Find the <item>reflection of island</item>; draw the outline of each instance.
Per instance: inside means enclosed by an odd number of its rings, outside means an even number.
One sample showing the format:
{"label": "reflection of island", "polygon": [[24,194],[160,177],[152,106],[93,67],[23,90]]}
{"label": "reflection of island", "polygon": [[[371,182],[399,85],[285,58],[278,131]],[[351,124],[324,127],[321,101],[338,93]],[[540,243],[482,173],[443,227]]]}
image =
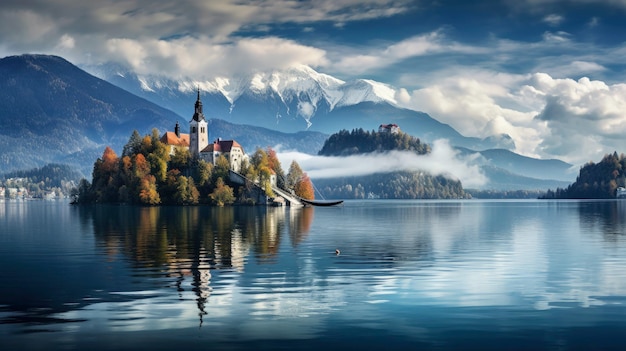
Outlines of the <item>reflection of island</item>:
{"label": "reflection of island", "polygon": [[591,227],[596,227],[600,228],[606,242],[615,242],[626,233],[624,230],[626,223],[626,201],[621,200],[609,201],[582,201],[578,203],[580,226],[587,229],[587,231],[591,231]]}
{"label": "reflection of island", "polygon": [[92,223],[97,244],[113,262],[120,254],[130,259],[149,278],[157,274],[175,279],[174,285],[182,294],[186,279],[192,278],[191,289],[196,295],[201,325],[210,292],[211,270],[224,269],[243,272],[246,260],[251,251],[260,263],[272,263],[277,256],[282,238],[286,230],[293,246],[305,240],[313,218],[313,208],[305,208],[286,211],[282,208],[238,207],[143,207],[102,205],[93,207],[81,206],[79,210],[83,224]]}

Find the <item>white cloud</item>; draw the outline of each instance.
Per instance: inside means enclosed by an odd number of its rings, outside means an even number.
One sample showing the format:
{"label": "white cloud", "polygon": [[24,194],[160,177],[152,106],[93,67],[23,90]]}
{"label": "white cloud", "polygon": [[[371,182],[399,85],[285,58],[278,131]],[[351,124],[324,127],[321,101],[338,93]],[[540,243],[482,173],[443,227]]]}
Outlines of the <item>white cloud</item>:
{"label": "white cloud", "polygon": [[532,95],[530,101],[527,96],[517,94],[512,90],[524,81],[525,75],[514,75],[482,71],[469,71],[463,74],[443,79],[438,83],[430,84],[425,88],[414,90],[411,95],[411,102],[404,106],[426,112],[443,123],[449,124],[467,136],[484,137],[500,134],[509,134],[515,142],[518,152],[528,155],[536,156],[535,147],[540,141],[540,135],[533,123],[533,117],[538,113],[531,108],[539,106]]}
{"label": "white cloud", "polygon": [[555,44],[562,43],[566,43],[570,41],[570,39],[571,35],[568,33],[563,31],[553,32],[546,31],[543,35],[543,40],[546,42]]}
{"label": "white cloud", "polygon": [[543,18],[543,22],[544,22],[552,26],[557,26],[563,22],[564,21],[564,17],[560,15],[555,14],[552,14],[548,15]]}
{"label": "white cloud", "polygon": [[428,33],[417,35],[383,47],[371,49],[366,53],[361,53],[351,54],[342,53],[337,62],[332,64],[332,69],[343,72],[358,73],[362,73],[374,69],[385,67],[390,65],[412,57],[431,55],[441,53],[464,53],[471,54],[485,51],[481,48],[464,45],[448,40],[442,32],[439,30]]}
{"label": "white cloud", "polygon": [[184,0],[173,2],[157,2],[146,0],[131,0],[122,2],[111,0],[78,3],[70,0],[24,0],[0,7],[0,41],[3,50],[12,55],[30,52],[57,54],[72,60],[76,64],[95,64],[113,61],[130,65],[141,73],[166,73],[171,76],[224,74],[235,71],[259,71],[284,67],[295,63],[316,66],[327,63],[324,50],[300,44],[288,39],[268,36],[264,38],[243,38],[235,34],[240,31],[264,31],[270,25],[285,23],[308,25],[318,22],[341,23],[392,16],[408,11],[417,5],[411,0],[388,0],[294,1],[286,0],[270,1],[241,1],[235,0],[213,1]]}
{"label": "white cloud", "polygon": [[464,187],[479,187],[485,184],[487,180],[485,176],[476,165],[472,165],[474,155],[466,158],[459,156],[445,140],[437,140],[432,145],[432,152],[426,155],[418,155],[412,152],[394,151],[383,153],[364,154],[341,157],[315,156],[296,152],[284,152],[280,151],[276,154],[283,164],[290,164],[295,160],[308,175],[313,179],[371,175],[371,174],[395,171],[423,171],[435,175],[442,175],[460,180]]}
{"label": "white cloud", "polygon": [[470,136],[484,137],[501,133],[510,134],[516,145],[516,151],[524,155],[546,158],[559,158],[575,164],[582,164],[591,160],[599,161],[604,154],[623,151],[623,137],[626,133],[626,84],[610,84],[588,78],[574,79],[558,79],[544,73],[525,75],[498,74],[486,71],[476,71],[457,75],[412,92],[408,107],[426,112]]}
{"label": "white cloud", "polygon": [[203,78],[224,76],[228,77],[239,74],[285,68],[302,64],[317,66],[326,62],[325,52],[319,49],[302,45],[292,41],[273,37],[256,39],[241,39],[235,43],[215,43],[208,38],[200,38],[194,39],[187,37],[169,41],[161,40],[149,40],[109,39],[105,48],[105,55],[129,66],[136,72],[140,74],[152,74],[156,72],[174,78],[184,77]]}

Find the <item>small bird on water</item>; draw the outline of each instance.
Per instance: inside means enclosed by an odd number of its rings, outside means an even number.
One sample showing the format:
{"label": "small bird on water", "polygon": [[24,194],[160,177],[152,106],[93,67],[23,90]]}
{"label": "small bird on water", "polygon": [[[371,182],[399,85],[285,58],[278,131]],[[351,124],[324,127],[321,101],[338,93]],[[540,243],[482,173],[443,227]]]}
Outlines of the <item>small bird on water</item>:
{"label": "small bird on water", "polygon": [[336,249],[335,252],[336,255],[339,255],[340,254],[340,250],[338,249]]}

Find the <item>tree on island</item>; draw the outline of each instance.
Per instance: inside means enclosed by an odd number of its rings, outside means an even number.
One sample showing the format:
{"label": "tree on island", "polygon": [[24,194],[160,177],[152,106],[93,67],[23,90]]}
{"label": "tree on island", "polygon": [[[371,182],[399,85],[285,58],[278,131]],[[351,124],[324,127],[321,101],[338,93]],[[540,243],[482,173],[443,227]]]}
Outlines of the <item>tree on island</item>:
{"label": "tree on island", "polygon": [[545,195],[539,198],[546,199],[604,199],[615,198],[617,187],[626,187],[626,156],[623,154],[618,155],[616,151],[612,154],[606,154],[599,163],[589,162],[582,167],[576,180],[573,184],[569,185],[566,189],[558,188],[554,191],[549,189]]}
{"label": "tree on island", "polygon": [[314,190],[312,182],[308,176],[301,168],[298,163],[294,160],[291,164],[285,182],[288,189],[293,189],[295,194],[300,197],[305,199],[312,200],[315,198]]}
{"label": "tree on island", "polygon": [[[395,199],[447,199],[466,198],[470,195],[465,193],[460,181],[439,175],[435,176],[426,172],[418,171],[390,171],[384,168],[376,169],[372,166],[373,174],[360,176],[351,176],[321,179],[316,180],[317,189],[328,198],[353,198],[357,199],[372,198]],[[318,154],[322,156],[345,156],[369,154],[382,154],[392,151],[400,151],[422,155],[430,153],[431,149],[428,144],[422,143],[419,139],[402,132],[393,133],[389,132],[366,131],[360,128],[351,131],[343,130],[330,136],[326,141]]]}
{"label": "tree on island", "polygon": [[[133,132],[128,142],[123,149],[123,155],[120,159],[113,150],[107,146],[104,151],[102,157],[97,159],[94,165],[92,176],[92,184],[85,180],[81,182],[76,192],[77,201],[83,203],[125,203],[149,205],[168,204],[197,204],[200,196],[195,184],[199,180],[204,186],[207,182],[206,174],[210,174],[210,169],[204,163],[197,175],[198,179],[183,175],[178,168],[182,168],[189,173],[189,166],[183,164],[186,160],[189,165],[188,150],[176,150],[172,161],[167,148],[159,139],[158,129],[153,129],[151,135],[145,135],[142,139],[137,131]],[[211,189],[207,189],[207,199],[208,194]]]}
{"label": "tree on island", "polygon": [[[153,129],[151,134],[141,137],[137,131],[133,131],[128,143],[124,146],[121,159],[109,146],[105,148],[102,157],[95,161],[92,176],[93,184],[83,179],[73,193],[75,202],[84,203],[123,203],[147,205],[172,204],[177,205],[194,205],[200,203],[211,203],[221,206],[231,204],[237,201],[244,203],[254,203],[253,199],[245,197],[255,182],[263,188],[267,196],[274,197],[270,181],[276,175],[278,185],[283,189],[285,176],[275,151],[268,147],[267,150],[257,149],[248,162],[244,159],[239,168],[241,173],[254,182],[243,187],[229,182],[230,161],[223,155],[218,156],[214,165],[196,157],[191,156],[188,149],[176,148],[171,156],[167,147],[160,140],[158,130]],[[306,183],[308,178],[304,177],[305,185],[299,184],[295,191],[306,196],[312,196],[312,191],[307,190]],[[238,198],[234,196],[236,187],[239,187]]]}
{"label": "tree on island", "polygon": [[234,194],[232,188],[224,184],[223,180],[220,176],[217,180],[215,190],[210,194],[211,198],[215,201],[218,206],[223,206],[226,204],[232,204],[235,199]]}

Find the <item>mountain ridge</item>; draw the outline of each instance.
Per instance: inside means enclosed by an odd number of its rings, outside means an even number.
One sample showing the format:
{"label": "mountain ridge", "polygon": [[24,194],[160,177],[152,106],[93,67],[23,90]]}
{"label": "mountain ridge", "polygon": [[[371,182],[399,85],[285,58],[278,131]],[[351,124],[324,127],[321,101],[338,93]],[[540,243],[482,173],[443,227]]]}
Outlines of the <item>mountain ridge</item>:
{"label": "mountain ridge", "polygon": [[[342,128],[370,128],[382,123],[398,123],[406,133],[419,136],[428,143],[443,138],[451,140],[455,145],[476,149],[504,148],[515,149],[514,141],[507,135],[492,136],[484,139],[464,136],[447,124],[441,123],[425,113],[400,107],[396,99],[397,90],[388,84],[366,79],[344,81],[302,65],[283,70],[245,75],[234,78],[215,78],[211,80],[199,81],[191,79],[174,80],[169,78],[153,76],[140,76],[119,66],[102,65],[83,68],[135,94],[181,114],[186,107],[179,104],[183,97],[198,88],[202,91],[210,117],[223,119],[233,123],[269,127],[284,132],[294,132],[308,130],[331,134]],[[424,133],[423,123],[428,125],[428,133]],[[355,110],[362,114],[356,116]]]}
{"label": "mountain ridge", "polygon": [[[61,57],[45,55],[20,55],[0,59],[0,89],[5,93],[0,96],[0,122],[3,127],[0,131],[0,173],[39,167],[52,162],[74,165],[87,175],[92,174],[89,168],[107,144],[119,153],[135,128],[144,136],[156,127],[161,132],[172,130],[176,122],[180,121],[184,132],[193,112],[193,104],[197,94],[181,95],[180,91],[163,86],[159,92],[185,108],[184,114],[180,114],[133,94],[124,88],[91,75]],[[279,114],[293,107],[284,105],[285,96],[272,95],[269,101],[266,96],[244,94],[237,103],[242,104],[245,111],[235,118],[217,118],[219,113],[228,113],[232,107],[224,96],[202,94],[205,114],[210,122],[210,138],[222,137],[237,139],[249,153],[255,148],[280,145],[285,149],[315,154],[321,147],[328,135],[323,132],[312,130],[288,132],[275,127],[290,119]],[[334,132],[343,129],[375,129],[381,123],[398,123],[403,131],[426,142],[438,137],[445,137],[454,145],[464,144],[468,152],[481,149],[482,139],[464,137],[448,125],[441,123],[424,113],[398,108],[385,101],[360,103],[331,110],[330,104],[318,103],[312,121]],[[271,120],[256,124],[248,123],[264,104],[270,104],[265,110],[274,111]],[[483,163],[511,171],[513,167],[502,161],[488,161],[497,157],[483,151]],[[116,76],[128,84],[138,86],[140,80],[128,80],[128,74],[119,71]],[[497,143],[508,143],[505,135]],[[151,92],[155,98],[163,98],[155,92]],[[322,79],[333,80],[322,75]],[[252,101],[247,105],[245,99]]]}

